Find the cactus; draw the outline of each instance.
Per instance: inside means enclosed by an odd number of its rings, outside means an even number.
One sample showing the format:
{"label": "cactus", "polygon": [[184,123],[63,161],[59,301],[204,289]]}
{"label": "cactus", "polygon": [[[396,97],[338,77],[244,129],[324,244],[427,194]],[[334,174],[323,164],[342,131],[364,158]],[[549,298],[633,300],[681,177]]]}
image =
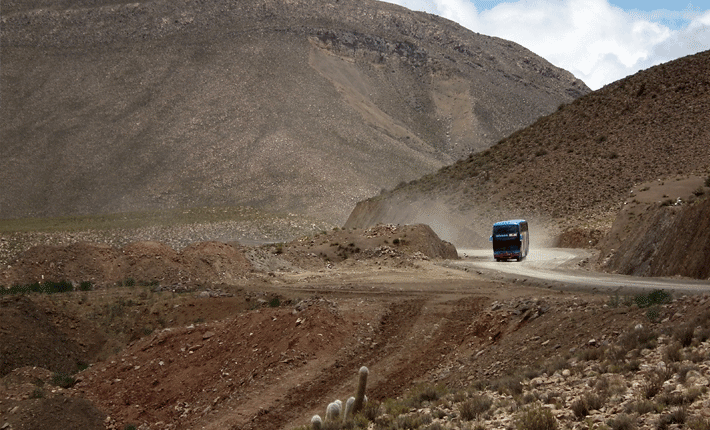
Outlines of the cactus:
{"label": "cactus", "polygon": [[314,415],[311,420],[312,429],[315,430],[321,430],[322,426],[322,420],[320,416],[318,415]]}
{"label": "cactus", "polygon": [[351,397],[347,400],[343,415],[343,421],[346,422],[351,418],[352,414],[352,412],[355,400],[355,397]]}
{"label": "cactus", "polygon": [[341,408],[340,404],[343,402],[338,403],[338,401],[334,401],[328,405],[326,412],[326,416],[325,417],[326,421],[333,421],[339,418],[341,413]]}
{"label": "cactus", "polygon": [[359,378],[356,396],[355,399],[352,410],[353,415],[358,412],[362,409],[365,397],[365,394],[367,379],[369,372],[368,367],[362,366],[359,371]]}

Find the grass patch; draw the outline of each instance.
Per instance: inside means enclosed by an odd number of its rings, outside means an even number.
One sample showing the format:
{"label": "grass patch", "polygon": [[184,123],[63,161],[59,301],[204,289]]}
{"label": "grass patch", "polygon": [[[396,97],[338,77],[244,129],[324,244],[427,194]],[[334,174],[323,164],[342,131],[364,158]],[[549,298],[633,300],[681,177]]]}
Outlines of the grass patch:
{"label": "grass patch", "polygon": [[71,231],[122,229],[129,229],[159,226],[170,226],[184,224],[235,221],[251,221],[255,220],[285,218],[282,216],[268,213],[249,207],[238,206],[240,207],[200,207],[184,209],[170,209],[166,210],[134,212],[46,218],[29,218],[0,220],[0,232],[10,233],[15,232],[38,232]]}

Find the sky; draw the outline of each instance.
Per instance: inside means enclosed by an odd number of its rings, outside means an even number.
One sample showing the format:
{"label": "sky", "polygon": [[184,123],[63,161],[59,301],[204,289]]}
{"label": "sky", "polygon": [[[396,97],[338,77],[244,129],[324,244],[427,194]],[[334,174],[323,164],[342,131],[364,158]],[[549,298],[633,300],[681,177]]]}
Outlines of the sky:
{"label": "sky", "polygon": [[457,22],[472,31],[517,42],[557,66],[568,70],[594,90],[644,69],[685,56],[710,49],[710,0],[517,0],[386,0],[410,9],[432,13]]}

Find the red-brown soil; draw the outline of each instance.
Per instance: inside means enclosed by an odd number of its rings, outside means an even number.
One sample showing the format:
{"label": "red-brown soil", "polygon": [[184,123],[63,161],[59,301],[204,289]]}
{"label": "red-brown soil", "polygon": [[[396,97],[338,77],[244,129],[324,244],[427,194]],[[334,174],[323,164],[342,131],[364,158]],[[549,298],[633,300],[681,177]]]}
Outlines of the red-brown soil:
{"label": "red-brown soil", "polygon": [[[145,286],[100,288],[93,291],[5,298],[1,299],[3,360],[12,360],[0,385],[0,419],[11,428],[51,428],[57,420],[70,424],[81,416],[80,429],[124,429],[129,423],[145,429],[289,429],[307,423],[313,414],[323,414],[327,403],[354,395],[358,369],[365,364],[370,370],[367,394],[371,402],[402,395],[421,382],[438,383],[455,388],[466,387],[477,381],[499,377],[527,365],[545,364],[585,349],[616,340],[624,332],[638,323],[650,324],[644,310],[627,306],[607,306],[610,296],[556,291],[524,282],[505,283],[488,280],[473,272],[448,268],[439,259],[399,247],[427,244],[429,249],[449,248],[428,235],[427,229],[383,226],[376,229],[334,232],[311,239],[245,250],[256,270],[228,285],[214,268],[217,263],[229,267],[231,259],[212,260],[201,273],[212,273],[213,286],[180,293]],[[669,327],[693,319],[707,310],[707,298],[683,300],[660,307],[657,327]],[[84,359],[91,367],[74,375],[76,383],[65,388],[53,385],[55,372],[74,372],[71,366]],[[187,251],[171,252],[155,243],[135,255],[186,256]],[[351,250],[350,243],[361,250],[337,259],[339,243]],[[209,244],[193,248],[225,250],[227,245]],[[330,257],[313,255],[316,249],[334,251]]]}

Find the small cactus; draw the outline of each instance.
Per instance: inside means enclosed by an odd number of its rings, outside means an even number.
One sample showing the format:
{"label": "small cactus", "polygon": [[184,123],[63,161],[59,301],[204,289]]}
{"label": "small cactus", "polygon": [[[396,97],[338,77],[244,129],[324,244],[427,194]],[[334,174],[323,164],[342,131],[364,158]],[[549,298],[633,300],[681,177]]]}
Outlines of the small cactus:
{"label": "small cactus", "polygon": [[351,397],[346,401],[346,405],[344,411],[343,417],[343,421],[346,422],[351,418],[354,404],[355,402],[355,397]]}
{"label": "small cactus", "polygon": [[355,399],[352,410],[353,415],[358,412],[362,409],[364,402],[367,379],[369,372],[368,367],[362,366],[359,371],[359,378],[356,396]]}
{"label": "small cactus", "polygon": [[333,421],[339,418],[341,413],[341,406],[342,402],[338,403],[338,401],[334,401],[328,405],[326,412],[326,416],[325,417],[326,421]]}
{"label": "small cactus", "polygon": [[311,420],[312,429],[315,430],[321,430],[322,426],[322,420],[320,416],[318,415],[314,415]]}

